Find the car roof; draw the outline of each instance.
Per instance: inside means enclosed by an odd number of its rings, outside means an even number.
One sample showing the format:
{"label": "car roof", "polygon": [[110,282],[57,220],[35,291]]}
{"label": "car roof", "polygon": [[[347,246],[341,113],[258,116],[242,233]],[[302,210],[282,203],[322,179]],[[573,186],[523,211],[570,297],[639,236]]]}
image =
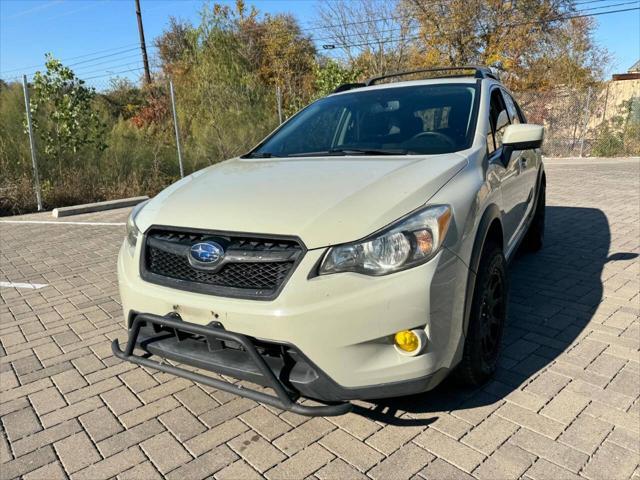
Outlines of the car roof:
{"label": "car roof", "polygon": [[495,84],[501,84],[501,83],[491,78],[478,79],[471,76],[451,76],[449,77],[442,77],[429,79],[425,79],[405,81],[399,81],[376,84],[369,86],[362,86],[353,88],[339,92],[330,94],[329,96],[339,95],[392,88],[411,87],[419,86],[452,84],[467,85],[473,85],[480,81]]}

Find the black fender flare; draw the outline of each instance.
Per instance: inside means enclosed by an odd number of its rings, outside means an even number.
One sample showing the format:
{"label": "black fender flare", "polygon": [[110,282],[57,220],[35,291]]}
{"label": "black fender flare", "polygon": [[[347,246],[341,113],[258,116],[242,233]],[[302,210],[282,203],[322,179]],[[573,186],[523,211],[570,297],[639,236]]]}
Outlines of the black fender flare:
{"label": "black fender flare", "polygon": [[[466,338],[466,335],[469,322],[471,308],[475,287],[475,283],[481,257],[491,225],[496,220],[501,223],[501,213],[499,207],[495,204],[491,204],[485,210],[482,216],[477,229],[469,264],[469,270],[465,294],[464,318],[463,331]],[[503,243],[503,238],[500,243]]]}

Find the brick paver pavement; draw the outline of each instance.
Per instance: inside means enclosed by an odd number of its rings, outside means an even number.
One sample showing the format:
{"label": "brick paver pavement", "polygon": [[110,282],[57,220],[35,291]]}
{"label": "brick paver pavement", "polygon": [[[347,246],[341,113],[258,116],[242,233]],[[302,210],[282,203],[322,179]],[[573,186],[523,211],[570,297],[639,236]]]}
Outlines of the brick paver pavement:
{"label": "brick paver pavement", "polygon": [[[548,161],[548,227],[545,247],[539,254],[520,256],[511,267],[512,293],[504,353],[496,379],[478,390],[463,390],[450,383],[417,397],[379,402],[358,402],[356,412],[337,418],[306,418],[118,361],[111,355],[110,340],[125,337],[116,283],[115,258],[122,239],[127,210],[82,215],[61,221],[100,222],[106,225],[66,225],[1,223],[0,281],[48,284],[40,289],[1,288],[0,333],[0,477],[5,478],[177,478],[341,478],[461,478],[500,479],[524,477],[532,480],[569,478],[610,479],[640,477],[640,326],[639,315],[640,163],[636,160],[566,162]],[[37,214],[8,220],[52,220],[47,214]]]}

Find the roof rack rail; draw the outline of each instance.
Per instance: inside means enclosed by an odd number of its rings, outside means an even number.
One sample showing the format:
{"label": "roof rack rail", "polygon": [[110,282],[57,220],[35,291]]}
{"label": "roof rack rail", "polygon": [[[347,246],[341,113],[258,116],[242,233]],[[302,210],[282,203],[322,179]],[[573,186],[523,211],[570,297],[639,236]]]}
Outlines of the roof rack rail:
{"label": "roof rack rail", "polygon": [[[421,69],[402,72],[398,72],[370,78],[365,82],[365,86],[370,86],[375,84],[381,80],[391,78],[410,75],[418,73],[431,72],[471,71],[473,71],[473,77],[481,79],[488,78],[499,80],[498,75],[489,69],[491,68],[480,66],[475,66],[448,67],[441,67]],[[468,76],[470,75],[458,74],[454,74],[452,75],[443,75],[432,77],[430,78],[443,78],[455,76]]]}
{"label": "roof rack rail", "polygon": [[344,83],[346,84],[342,84],[333,90],[331,93],[337,93],[357,88],[360,88],[366,86],[365,83]]}

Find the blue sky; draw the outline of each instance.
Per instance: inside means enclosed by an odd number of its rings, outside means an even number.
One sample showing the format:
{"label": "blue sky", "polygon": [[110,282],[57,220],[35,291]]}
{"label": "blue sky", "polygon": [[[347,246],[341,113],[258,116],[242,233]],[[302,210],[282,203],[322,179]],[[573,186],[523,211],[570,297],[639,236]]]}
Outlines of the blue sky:
{"label": "blue sky", "polygon": [[[140,67],[140,56],[137,48],[138,36],[134,4],[134,0],[0,0],[0,78],[10,78],[24,73],[31,74],[42,64],[45,52],[53,52],[56,57],[65,60],[67,64],[78,63],[72,68],[82,77],[87,78]],[[598,23],[596,41],[608,49],[614,56],[613,72],[626,71],[640,56],[640,10],[595,17]],[[203,0],[141,0],[147,45],[152,45],[152,40],[161,33],[171,15],[188,20],[196,20]],[[263,12],[289,12],[294,14],[304,26],[311,26],[316,20],[317,0],[255,0],[247,4],[254,4]],[[600,0],[584,7],[602,6],[605,0]],[[613,8],[628,8],[640,5],[640,0],[636,3]],[[107,81],[107,77],[98,77],[95,82]],[[623,1],[606,0],[607,3],[616,4]],[[104,58],[87,62],[87,58],[94,60],[98,55]],[[122,74],[136,76],[138,72]],[[88,54],[93,54],[88,57],[74,58]]]}

